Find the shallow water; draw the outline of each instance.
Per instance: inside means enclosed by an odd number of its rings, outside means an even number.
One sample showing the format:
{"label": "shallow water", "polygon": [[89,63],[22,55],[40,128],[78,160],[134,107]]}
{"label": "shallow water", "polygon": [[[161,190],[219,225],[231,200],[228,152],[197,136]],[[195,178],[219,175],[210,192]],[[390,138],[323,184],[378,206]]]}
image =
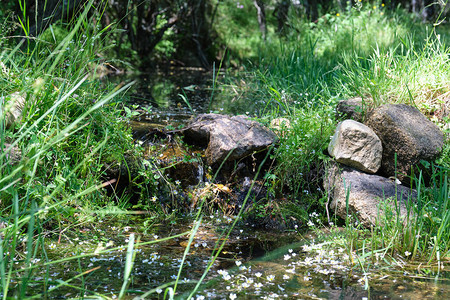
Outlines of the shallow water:
{"label": "shallow water", "polygon": [[[277,298],[296,299],[443,299],[450,294],[450,273],[442,270],[438,276],[431,268],[426,274],[424,267],[412,267],[397,257],[398,265],[387,266],[382,261],[366,264],[367,277],[359,268],[353,253],[353,261],[343,248],[332,249],[325,243],[321,244],[316,234],[301,234],[297,232],[268,232],[254,229],[243,223],[232,230],[223,248],[193,299],[231,299],[236,295],[237,299],[273,299]],[[161,286],[176,280],[184,252],[189,243],[188,233],[192,231],[193,224],[151,224],[145,216],[126,217],[113,225],[106,221],[80,228],[78,233],[69,233],[62,235],[59,244],[55,237],[45,245],[50,262],[65,257],[68,261],[47,265],[41,259],[34,262],[36,267],[28,291],[30,296],[42,295],[52,299],[69,299],[75,297],[101,295],[114,298],[118,296],[122,287],[126,262],[127,245],[132,235],[141,244],[134,247],[134,261],[125,299],[139,297],[154,289],[153,293],[146,295],[144,299],[163,299],[164,290]],[[224,234],[230,227],[233,217],[216,214],[204,218],[194,237],[180,273],[176,296],[180,299],[186,299],[211,262],[211,257],[218,245],[225,240]],[[76,259],[69,258],[79,254],[86,256]],[[43,286],[46,280],[50,286]],[[170,239],[162,239],[177,236]]]}
{"label": "shallow water", "polygon": [[[190,68],[170,65],[150,73],[129,74],[109,77],[105,80],[117,85],[132,81],[136,81],[127,93],[129,99],[125,104],[141,113],[134,121],[162,125],[170,125],[176,127],[181,124],[185,124],[188,119],[197,114],[210,112],[235,115],[242,114],[255,116],[268,105],[261,99],[245,99],[237,91],[232,83],[226,84],[224,79],[232,76],[222,71],[207,71],[201,68]],[[137,122],[134,126],[138,126]]]}

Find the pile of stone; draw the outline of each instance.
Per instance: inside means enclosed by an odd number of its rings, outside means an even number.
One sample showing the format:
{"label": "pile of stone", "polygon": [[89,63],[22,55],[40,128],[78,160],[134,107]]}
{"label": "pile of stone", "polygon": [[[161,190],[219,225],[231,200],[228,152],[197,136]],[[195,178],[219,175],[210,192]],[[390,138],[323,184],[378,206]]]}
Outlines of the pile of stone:
{"label": "pile of stone", "polygon": [[[328,151],[337,163],[331,163],[327,170],[327,175],[324,180],[324,185],[331,198],[330,207],[334,212],[344,219],[349,215],[356,216],[363,225],[368,227],[379,223],[378,217],[389,206],[391,211],[398,207],[401,219],[407,220],[407,201],[414,201],[417,195],[416,191],[410,188],[412,175],[417,175],[420,170],[422,161],[430,162],[437,158],[442,150],[444,142],[444,135],[436,125],[430,121],[416,108],[403,104],[386,104],[367,112],[364,123],[349,119],[343,121],[339,123],[328,147]],[[348,116],[362,121],[362,102],[358,106],[358,100],[353,99],[340,102],[337,108],[339,116]]]}

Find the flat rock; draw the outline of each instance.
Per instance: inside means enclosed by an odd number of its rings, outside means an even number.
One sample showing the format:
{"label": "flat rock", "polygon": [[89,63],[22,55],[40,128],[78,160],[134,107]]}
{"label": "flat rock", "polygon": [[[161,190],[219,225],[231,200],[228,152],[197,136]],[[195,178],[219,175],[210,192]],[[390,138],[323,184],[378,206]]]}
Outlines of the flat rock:
{"label": "flat rock", "polygon": [[193,120],[184,131],[184,140],[188,143],[197,145],[207,147],[206,152],[207,163],[212,166],[220,164],[226,159],[230,161],[238,160],[251,154],[256,151],[265,149],[277,141],[276,135],[272,131],[255,121],[250,120],[244,116],[231,116],[216,114],[202,114]]}
{"label": "flat rock", "polygon": [[431,161],[437,158],[442,150],[444,142],[444,135],[436,125],[430,121],[416,108],[403,104],[389,104],[378,107],[369,114],[366,125],[373,129],[382,142],[383,150],[383,154],[381,168],[382,173],[388,176],[395,176],[402,182],[407,183],[408,176],[415,171],[415,167],[422,160]]}
{"label": "flat rock", "polygon": [[381,166],[382,152],[382,145],[381,141],[372,129],[365,125],[356,121],[350,120],[346,120],[339,123],[328,147],[329,154],[336,159],[336,161],[369,173],[376,173]]}
{"label": "flat rock", "polygon": [[[368,227],[375,225],[382,225],[382,221],[378,221],[378,215],[387,213],[385,208],[389,207],[389,211],[395,218],[395,197],[398,204],[400,215],[404,223],[407,219],[407,208],[406,204],[408,200],[415,201],[418,193],[414,190],[402,185],[396,184],[393,180],[376,175],[368,174],[359,171],[355,169],[334,163],[327,167],[327,175],[324,181],[324,186],[331,197],[330,209],[343,219],[347,218],[347,210],[346,203],[348,194],[348,214],[352,216],[355,215],[363,226]],[[382,202],[386,199],[385,203]]]}

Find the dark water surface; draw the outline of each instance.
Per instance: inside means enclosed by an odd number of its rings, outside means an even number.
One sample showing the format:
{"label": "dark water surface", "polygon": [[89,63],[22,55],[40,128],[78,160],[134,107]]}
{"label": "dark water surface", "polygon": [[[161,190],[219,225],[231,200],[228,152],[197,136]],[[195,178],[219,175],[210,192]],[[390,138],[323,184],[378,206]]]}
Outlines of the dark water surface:
{"label": "dark water surface", "polygon": [[235,87],[232,80],[227,80],[234,75],[218,69],[208,71],[201,68],[167,66],[162,69],[156,69],[152,72],[108,77],[107,80],[117,85],[132,81],[136,81],[127,94],[129,98],[127,105],[136,109],[142,113],[134,121],[158,124],[170,124],[175,126],[183,123],[193,115],[212,112],[224,114],[233,114],[257,115],[259,110],[264,107],[263,103],[254,100],[244,99]]}

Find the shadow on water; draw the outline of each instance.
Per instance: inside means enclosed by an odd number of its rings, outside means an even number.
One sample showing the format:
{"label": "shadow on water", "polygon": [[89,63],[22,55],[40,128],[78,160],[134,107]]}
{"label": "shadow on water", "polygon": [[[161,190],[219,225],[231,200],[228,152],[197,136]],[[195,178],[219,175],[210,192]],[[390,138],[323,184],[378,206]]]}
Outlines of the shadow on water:
{"label": "shadow on water", "polygon": [[[396,265],[386,265],[381,262],[373,264],[370,268],[366,265],[366,273],[360,272],[360,267],[355,265],[343,249],[336,249],[328,248],[326,243],[321,243],[315,239],[314,234],[307,234],[303,239],[292,244],[287,244],[268,252],[262,257],[253,259],[242,265],[223,271],[219,271],[216,279],[204,284],[205,288],[199,293],[209,299],[224,299],[236,295],[237,299],[274,299],[278,298],[297,299],[439,299],[447,298],[450,293],[450,272],[446,271],[437,272],[436,268],[421,270],[419,266],[409,265],[403,262]],[[400,263],[402,258],[397,258]]]}
{"label": "shadow on water", "polygon": [[[117,84],[121,82],[125,82],[134,80],[137,82],[128,93],[129,97],[129,104],[138,105],[143,108],[151,107],[154,112],[159,113],[171,112],[172,113],[202,113],[207,112],[209,102],[213,89],[213,75],[212,71],[206,71],[202,68],[184,67],[173,67],[166,69],[158,69],[151,73],[142,73],[108,77],[108,81]],[[188,101],[189,105],[183,100],[183,96]]]}
{"label": "shadow on water", "polygon": [[[165,224],[147,224],[145,217],[137,216],[113,224],[106,221],[80,228],[78,232],[64,234],[60,242],[56,242],[46,245],[49,261],[55,261],[63,257],[67,258],[87,253],[89,256],[37,268],[30,282],[29,296],[41,294],[43,289],[52,289],[63,281],[72,282],[49,293],[51,299],[67,299],[96,293],[116,297],[122,286],[126,261],[127,243],[132,233],[139,238],[142,245],[135,248],[135,257],[128,295],[134,297],[168,282],[175,280],[185,250],[188,245],[189,236],[185,235],[163,241],[160,240],[192,231],[192,224],[169,225]],[[216,275],[218,270],[235,266],[235,261],[247,261],[263,256],[270,251],[299,238],[292,234],[276,234],[249,230],[245,226],[232,232],[223,250],[214,264],[206,280],[212,280]],[[229,227],[233,219],[227,216],[214,215],[201,225],[192,243],[180,277],[180,292],[192,290],[195,280],[198,280],[206,268],[218,244],[224,240],[223,234]],[[85,276],[72,280],[73,278],[89,270]],[[36,265],[44,264],[44,261],[35,261]],[[147,299],[158,298],[157,293]],[[73,287],[82,285],[82,290]],[[48,282],[50,286],[43,286],[44,282]]]}

